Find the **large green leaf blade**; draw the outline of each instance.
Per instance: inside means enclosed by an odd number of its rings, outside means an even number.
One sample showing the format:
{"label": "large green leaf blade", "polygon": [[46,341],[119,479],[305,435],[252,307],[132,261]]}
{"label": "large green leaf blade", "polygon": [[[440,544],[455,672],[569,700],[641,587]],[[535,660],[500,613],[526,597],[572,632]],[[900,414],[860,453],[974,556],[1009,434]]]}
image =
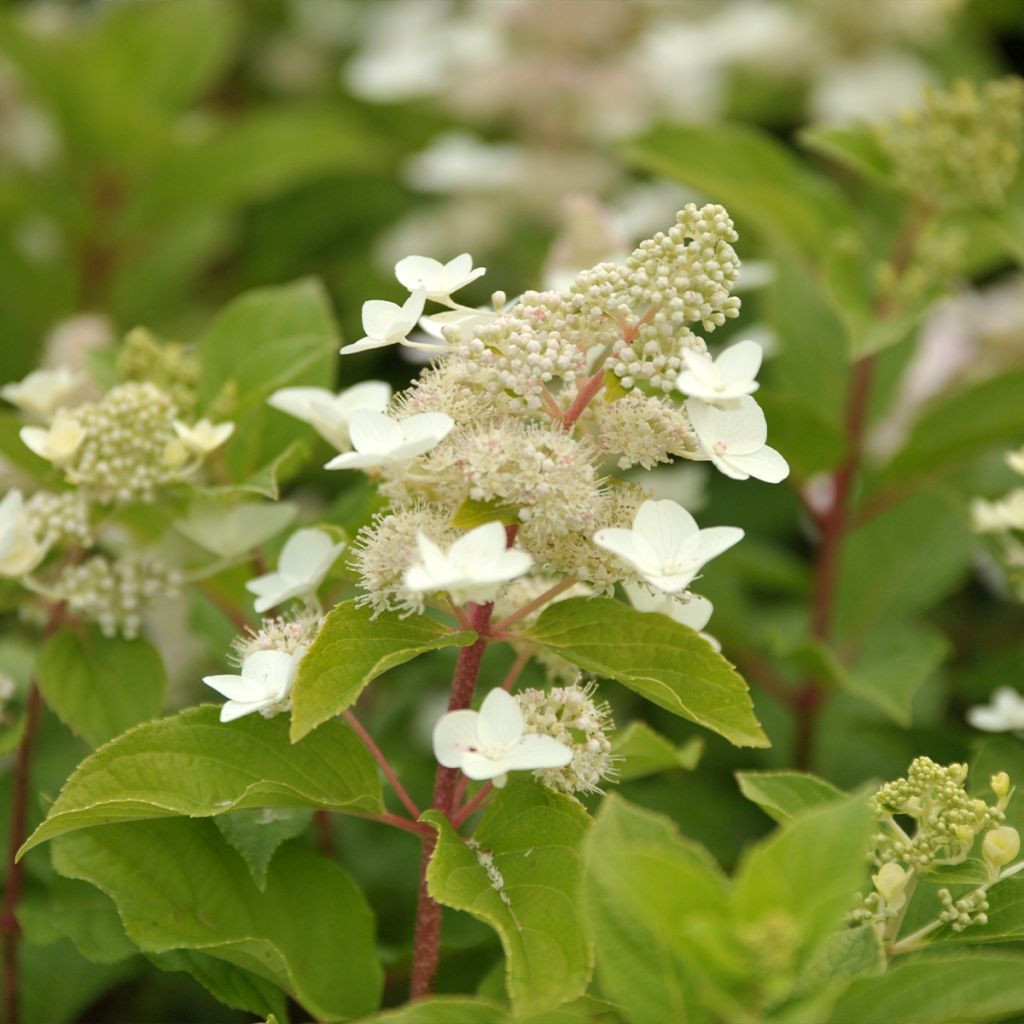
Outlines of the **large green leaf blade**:
{"label": "large green leaf blade", "polygon": [[732,666],[694,631],[659,614],[643,613],[614,600],[578,598],[555,603],[548,607],[526,633],[530,639],[586,670],[619,682],[663,708],[719,733],[736,746],[768,747],[769,743],[754,713],[748,687]]}
{"label": "large green leaf blade", "polygon": [[475,853],[438,812],[428,812],[423,818],[438,830],[438,842],[426,876],[431,897],[444,905],[467,912],[496,929],[506,954],[507,989],[516,1014],[541,1011],[569,1001],[584,993],[592,968],[592,951],[583,919],[581,844],[591,821],[580,803],[527,780],[515,780],[502,792],[476,828],[474,838],[481,850],[491,853],[509,903],[504,902]]}
{"label": "large green leaf blade", "polygon": [[212,822],[175,819],[107,825],[62,836],[54,847],[54,863],[60,874],[92,883],[113,898],[130,939],[144,952],[157,954],[180,949],[203,950],[282,986],[319,1019],[348,1019],[370,1013],[378,1006],[382,977],[375,950],[373,916],[357,886],[341,867],[295,842],[282,848],[271,863],[265,891],[259,891],[238,854],[226,846]]}
{"label": "large green leaf blade", "polygon": [[735,773],[741,791],[745,797],[755,803],[777,822],[784,823],[792,820],[805,812],[845,799],[844,793],[823,779],[808,773],[793,771],[772,771],[768,772],[743,771]]}
{"label": "large green leaf blade", "polygon": [[217,707],[203,706],[137,727],[96,751],[73,773],[42,824],[24,845],[22,853],[54,836],[111,822],[179,816],[204,817],[255,807],[309,807],[340,811],[376,812],[382,809],[380,783],[374,762],[352,730],[337,721],[300,744],[289,743],[287,718],[250,716],[228,724],[219,723]]}
{"label": "large green leaf blade", "polygon": [[291,734],[296,741],[354,704],[365,687],[377,676],[426,652],[449,646],[464,646],[476,640],[473,632],[456,632],[425,617],[400,618],[397,614],[383,613],[374,618],[372,611],[351,600],[337,605],[327,616],[312,646],[300,662],[292,693],[293,704]]}

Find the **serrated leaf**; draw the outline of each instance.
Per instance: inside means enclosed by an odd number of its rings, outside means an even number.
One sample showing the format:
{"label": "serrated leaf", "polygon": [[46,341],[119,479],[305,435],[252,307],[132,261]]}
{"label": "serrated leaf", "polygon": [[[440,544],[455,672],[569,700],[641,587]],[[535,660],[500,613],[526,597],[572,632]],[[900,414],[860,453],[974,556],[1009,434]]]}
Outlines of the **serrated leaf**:
{"label": "serrated leaf", "polygon": [[289,743],[287,719],[282,715],[269,720],[256,715],[225,724],[218,722],[219,709],[208,705],[186,710],[178,715],[139,726],[96,751],[72,773],[45,820],[23,846],[21,854],[54,836],[111,822],[179,816],[204,817],[255,807],[305,807],[372,812],[383,809],[377,767],[359,739],[343,723],[335,722],[300,744]]}
{"label": "serrated leaf", "polygon": [[770,744],[754,714],[748,687],[732,666],[694,631],[659,614],[643,614],[615,600],[578,598],[550,604],[526,633],[529,639],[586,670],[619,682],[663,708],[719,733],[737,746],[766,747]]}
{"label": "serrated leaf", "polygon": [[517,524],[521,521],[516,507],[495,502],[478,501],[468,497],[462,503],[451,520],[451,525],[459,529],[469,530],[494,521],[499,521],[506,525]]}
{"label": "serrated leaf", "polygon": [[926,870],[920,870],[921,879],[935,885],[986,885],[990,880],[989,871],[984,861],[974,858],[969,858],[959,864],[940,865]]}
{"label": "serrated leaf", "polygon": [[741,791],[745,797],[755,803],[777,822],[784,823],[793,819],[806,811],[845,799],[846,795],[830,783],[809,773],[790,771],[766,772],[743,771],[735,773]]}
{"label": "serrated leaf", "polygon": [[257,885],[261,890],[265,888],[268,867],[274,854],[283,843],[303,833],[308,826],[313,814],[312,810],[300,808],[255,808],[214,817],[214,821],[226,841],[242,855]]}
{"label": "serrated leaf", "polygon": [[476,633],[456,632],[425,617],[402,618],[392,613],[383,613],[374,618],[372,611],[351,600],[337,605],[328,615],[309,651],[301,660],[292,692],[293,703],[291,733],[293,741],[300,740],[314,729],[353,705],[365,687],[382,673],[423,653],[449,646],[465,646],[476,641]]}
{"label": "serrated leaf", "polygon": [[705,747],[701,737],[694,737],[681,746],[677,746],[642,721],[635,720],[615,736],[612,745],[612,753],[622,758],[617,767],[619,780],[625,782],[666,771],[680,769],[690,771],[696,767]]}
{"label": "serrated leaf", "polygon": [[95,748],[141,722],[154,718],[162,709],[167,680],[166,672],[160,655],[150,642],[142,638],[128,640],[118,637],[107,638],[95,627],[80,635],[68,629],[60,631],[43,644],[37,660],[36,680],[46,703],[70,729]]}
{"label": "serrated leaf", "polygon": [[225,844],[213,822],[177,818],[106,825],[62,836],[54,846],[54,865],[62,875],[90,882],[108,894],[116,903],[128,936],[144,952],[157,954],[176,949],[198,949],[247,969],[286,990],[317,1018],[332,1020],[363,1016],[377,1008],[383,980],[375,951],[373,917],[359,889],[340,866],[295,843],[284,846],[271,864],[265,892],[258,890],[240,856]]}
{"label": "serrated leaf", "polygon": [[496,929],[506,955],[506,986],[516,1015],[552,1008],[575,998],[584,992],[592,970],[592,953],[582,915],[582,868],[580,847],[591,820],[581,805],[570,797],[552,792],[529,780],[515,780],[502,790],[475,830],[474,839],[482,850],[491,853],[509,903],[504,902],[475,853],[438,812],[427,812],[422,818],[438,830],[438,842],[426,875],[430,896],[443,905],[467,912]]}

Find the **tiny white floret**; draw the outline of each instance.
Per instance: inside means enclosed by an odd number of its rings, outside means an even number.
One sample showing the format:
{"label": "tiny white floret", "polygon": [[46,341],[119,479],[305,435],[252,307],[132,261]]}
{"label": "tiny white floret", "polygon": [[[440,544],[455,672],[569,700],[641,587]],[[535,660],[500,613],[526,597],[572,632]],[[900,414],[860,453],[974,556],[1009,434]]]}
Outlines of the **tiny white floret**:
{"label": "tiny white floret", "polygon": [[239,674],[210,675],[203,678],[203,682],[228,699],[220,709],[220,722],[229,722],[257,711],[267,717],[286,709],[297,667],[303,652],[292,654],[277,650],[261,650],[250,654],[243,662]]}
{"label": "tiny white floret", "polygon": [[344,542],[333,544],[330,535],[323,531],[315,529],[302,529],[293,534],[284,545],[279,558],[277,571],[263,575],[248,582],[245,588],[257,596],[254,606],[256,612],[261,613],[292,598],[312,594],[319,586],[345,546]]}
{"label": "tiny white floret", "polygon": [[336,394],[324,388],[310,387],[292,387],[280,389],[271,394],[267,400],[270,406],[311,425],[326,441],[340,451],[348,450],[351,446],[349,435],[349,421],[353,413],[363,408],[382,413],[387,407],[391,397],[391,388],[386,382],[370,380],[355,385]]}
{"label": "tiny white floret", "polygon": [[990,704],[975,706],[969,709],[966,716],[968,723],[977,729],[993,732],[1009,731],[1018,732],[1024,731],[1024,699],[1018,691],[1010,687],[1000,687],[993,693]]}
{"label": "tiny white floret", "polygon": [[742,529],[724,526],[700,529],[690,513],[671,500],[644,501],[638,510],[631,529],[608,528],[597,531],[593,539],[598,546],[614,554],[633,568],[652,586],[666,593],[673,594],[685,590],[705,564],[737,543],[745,535]]}
{"label": "tiny white floret", "polygon": [[183,443],[189,451],[201,456],[205,456],[223,445],[233,434],[235,427],[234,423],[230,421],[214,424],[208,419],[204,418],[190,426],[179,420],[173,420],[173,427],[177,436]]}
{"label": "tiny white floret", "polygon": [[71,396],[81,388],[85,382],[85,374],[63,367],[50,370],[36,370],[27,375],[22,381],[4,385],[0,390],[0,396],[25,412],[44,418],[48,417]]}
{"label": "tiny white floret", "polygon": [[59,410],[48,428],[29,426],[21,428],[19,435],[24,444],[37,455],[56,464],[67,461],[75,454],[85,437],[85,430],[71,414],[63,410]]}
{"label": "tiny white floret", "polygon": [[365,469],[402,463],[425,453],[435,447],[456,425],[447,414],[436,412],[419,413],[398,422],[381,413],[368,409],[360,409],[352,414],[349,423],[350,440],[354,451],[337,455],[326,464],[326,469]]}
{"label": "tiny white floret", "polygon": [[22,493],[17,490],[10,490],[0,502],[0,575],[10,577],[18,577],[30,572],[42,559],[45,553],[45,548],[36,538],[25,514]]}
{"label": "tiny white floret", "polygon": [[366,336],[358,341],[341,348],[340,353],[344,355],[406,342],[408,336],[417,324],[423,312],[426,299],[426,290],[421,287],[415,290],[402,306],[385,300],[371,300],[364,302],[362,309],[362,323]]}
{"label": "tiny white floret", "polygon": [[395,267],[395,275],[399,282],[411,292],[421,288],[425,290],[427,300],[448,304],[451,294],[486,274],[486,268],[474,268],[472,256],[468,253],[464,253],[445,263],[429,257],[413,255],[400,260]]}
{"label": "tiny white floret", "polygon": [[437,723],[433,732],[434,755],[443,767],[460,769],[468,778],[475,780],[493,780],[496,787],[504,786],[509,771],[565,767],[573,759],[570,748],[551,736],[526,734],[523,714],[516,699],[500,688],[491,691],[484,700],[479,711],[459,710],[446,713]]}
{"label": "tiny white floret", "polygon": [[719,407],[694,398],[688,399],[685,409],[706,457],[724,474],[734,479],[743,480],[753,477],[768,483],[779,483],[789,475],[789,465],[780,453],[767,445],[767,424],[762,410],[753,398],[744,396]]}
{"label": "tiny white floret", "polygon": [[756,379],[763,357],[762,347],[755,341],[745,340],[726,348],[714,360],[708,353],[698,353],[688,349],[683,350],[682,355],[686,367],[677,378],[677,388],[686,395],[713,403],[733,400],[753,393],[760,387]]}
{"label": "tiny white floret", "polygon": [[412,591],[420,593],[447,591],[456,603],[461,604],[470,601],[481,603],[493,600],[502,584],[521,576],[533,565],[533,558],[525,551],[507,547],[506,528],[499,522],[492,522],[471,530],[454,542],[446,553],[421,532],[417,532],[417,544],[421,561],[407,570],[404,577],[405,586]]}

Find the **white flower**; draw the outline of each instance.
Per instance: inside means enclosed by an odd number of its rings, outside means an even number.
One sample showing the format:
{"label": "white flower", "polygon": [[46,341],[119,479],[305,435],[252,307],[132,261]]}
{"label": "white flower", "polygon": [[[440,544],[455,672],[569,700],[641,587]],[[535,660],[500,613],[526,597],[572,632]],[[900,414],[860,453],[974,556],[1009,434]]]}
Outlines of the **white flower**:
{"label": "white flower", "polygon": [[426,299],[441,303],[448,303],[452,292],[459,290],[486,273],[486,268],[473,268],[472,255],[464,253],[444,264],[429,257],[412,255],[401,260],[395,265],[395,275],[399,282],[411,292],[421,288],[425,289]]}
{"label": "white flower", "polygon": [[229,722],[257,711],[267,717],[286,708],[288,696],[303,652],[292,654],[277,650],[262,650],[250,654],[242,663],[240,674],[211,675],[203,678],[203,682],[228,699],[220,710],[220,722]]}
{"label": "white flower", "polygon": [[717,651],[721,651],[721,646],[717,639],[703,631],[710,620],[713,610],[713,604],[705,597],[689,592],[678,594],[654,593],[641,583],[627,582],[622,585],[631,603],[638,611],[646,613],[660,613],[677,622],[694,630]]}
{"label": "white flower", "polygon": [[1015,689],[1008,687],[1001,687],[994,692],[990,704],[976,706],[969,709],[966,716],[969,724],[978,729],[991,732],[1010,731],[1024,731],[1024,698]]}
{"label": "white flower", "polygon": [[332,544],[329,534],[317,529],[302,529],[293,534],[284,545],[279,558],[277,571],[249,581],[245,588],[258,597],[253,607],[257,613],[261,613],[292,598],[312,593],[319,587],[327,573],[345,546],[344,542]]}
{"label": "white flower", "polygon": [[24,411],[45,418],[50,416],[64,401],[78,390],[85,382],[84,375],[64,367],[59,367],[52,370],[35,370],[20,382],[6,384],[0,391],[0,396]]}
{"label": "white flower", "polygon": [[712,403],[727,401],[751,394],[760,388],[756,378],[763,356],[763,350],[756,341],[744,340],[722,351],[715,360],[708,354],[684,349],[682,355],[686,368],[680,374],[677,381],[677,388],[686,395]]}
{"label": "white flower", "polygon": [[45,548],[36,538],[25,514],[22,493],[16,489],[8,492],[0,503],[0,575],[11,577],[21,576],[31,571],[41,560],[45,553]]}
{"label": "white flower", "polygon": [[326,469],[363,469],[400,463],[425,453],[437,445],[454,427],[454,421],[447,414],[436,412],[419,413],[398,422],[381,413],[366,408],[353,412],[349,422],[350,439],[354,451],[338,455],[326,464]]}
{"label": "white flower", "polygon": [[1015,472],[1024,476],[1024,447],[1007,453],[1005,459],[1008,466]]}
{"label": "white flower", "polygon": [[993,502],[982,499],[976,499],[971,503],[970,510],[974,529],[978,532],[1003,532],[1011,530],[1024,530],[1024,488],[1017,488],[1001,499]]}
{"label": "white flower", "polygon": [[68,460],[75,454],[85,437],[85,430],[73,416],[64,410],[59,410],[49,428],[28,426],[21,428],[19,433],[22,440],[35,454],[51,462],[58,463]]}
{"label": "white flower", "polygon": [[687,399],[686,410],[694,430],[706,456],[723,474],[742,481],[751,477],[770,483],[778,483],[789,475],[789,467],[784,457],[774,449],[766,445],[767,426],[763,411],[751,397],[744,396],[720,408],[694,398]]}
{"label": "white flower", "polygon": [[414,328],[423,312],[426,298],[426,290],[421,287],[414,291],[402,306],[385,300],[370,300],[364,303],[362,309],[362,323],[366,336],[358,341],[343,347],[339,352],[344,355],[406,342],[407,337]]}
{"label": "white flower", "polygon": [[203,418],[191,427],[179,420],[173,420],[173,427],[178,437],[190,451],[201,456],[205,456],[221,446],[230,438],[235,428],[234,422],[225,422],[214,425],[209,419]]}
{"label": "white flower", "polygon": [[494,689],[487,695],[479,711],[459,710],[447,713],[437,723],[433,732],[433,749],[439,764],[449,768],[460,768],[469,779],[480,780],[493,779],[496,787],[504,786],[507,771],[565,767],[572,759],[571,749],[553,737],[524,733],[525,724],[522,712],[516,699],[502,689]]}
{"label": "white flower", "polygon": [[493,600],[502,584],[523,575],[530,569],[533,559],[526,551],[507,547],[506,530],[501,522],[491,522],[472,530],[456,540],[445,553],[421,532],[416,533],[421,562],[409,568],[404,575],[404,584],[411,591],[423,593],[447,591],[458,605],[470,601],[481,603]]}
{"label": "white flower", "polygon": [[382,413],[390,402],[391,388],[386,382],[370,380],[362,382],[337,394],[323,388],[309,387],[293,387],[276,390],[267,400],[269,405],[310,425],[329,443],[340,451],[350,449],[349,420],[354,412],[362,408]]}
{"label": "white flower", "polygon": [[638,510],[631,529],[608,528],[597,531],[593,539],[598,546],[616,555],[635,569],[652,586],[667,593],[678,593],[685,590],[705,564],[738,542],[745,533],[737,527],[717,527],[699,529],[693,517],[677,503],[669,500],[644,501]]}

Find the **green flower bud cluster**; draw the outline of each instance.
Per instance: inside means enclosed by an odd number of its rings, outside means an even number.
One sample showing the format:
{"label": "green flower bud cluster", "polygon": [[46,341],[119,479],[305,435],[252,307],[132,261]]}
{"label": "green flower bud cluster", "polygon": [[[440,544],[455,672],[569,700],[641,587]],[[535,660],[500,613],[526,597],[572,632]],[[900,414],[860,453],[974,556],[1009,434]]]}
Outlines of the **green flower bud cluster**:
{"label": "green flower bud cluster", "polygon": [[897,183],[929,204],[949,208],[999,204],[1017,171],[1024,128],[1024,80],[1011,76],[979,85],[959,80],[948,92],[928,91],[924,107],[907,112],[878,130],[879,141],[894,163]]}
{"label": "green flower bud cluster", "polygon": [[25,510],[32,531],[45,549],[59,543],[86,548],[92,543],[93,538],[88,505],[84,495],[77,491],[69,491],[58,493],[39,491],[26,501]]}
{"label": "green flower bud cluster", "polygon": [[960,932],[972,925],[985,925],[988,921],[987,913],[989,906],[987,898],[987,889],[980,887],[955,900],[948,889],[942,888],[938,892],[943,908],[939,915],[939,919],[942,923],[950,925],[953,931]]}
{"label": "green flower bud cluster", "polygon": [[196,405],[200,371],[199,359],[190,346],[175,342],[161,342],[145,328],[136,328],[127,335],[117,357],[116,370],[120,382],[148,382],[155,385],[173,400],[179,414],[192,411]]}

